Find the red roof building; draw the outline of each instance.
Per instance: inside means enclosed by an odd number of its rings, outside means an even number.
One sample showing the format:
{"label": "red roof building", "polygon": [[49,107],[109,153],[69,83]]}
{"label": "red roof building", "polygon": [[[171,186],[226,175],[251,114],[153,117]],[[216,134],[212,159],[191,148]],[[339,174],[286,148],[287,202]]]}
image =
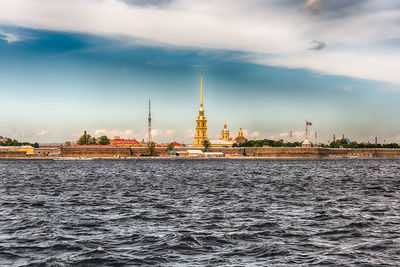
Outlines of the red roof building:
{"label": "red roof building", "polygon": [[118,137],[116,137],[112,140],[110,140],[110,144],[111,146],[120,147],[139,147],[141,144],[135,139],[122,139]]}

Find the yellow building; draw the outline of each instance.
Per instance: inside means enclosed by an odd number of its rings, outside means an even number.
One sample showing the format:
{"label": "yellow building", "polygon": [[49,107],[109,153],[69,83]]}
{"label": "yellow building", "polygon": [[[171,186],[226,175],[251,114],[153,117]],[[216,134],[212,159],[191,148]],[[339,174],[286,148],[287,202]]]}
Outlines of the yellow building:
{"label": "yellow building", "polygon": [[210,143],[211,143],[211,147],[232,147],[232,145],[236,142],[231,138],[230,137],[230,132],[227,127],[227,125],[225,122],[224,127],[221,131],[221,138],[218,140],[211,140]]}
{"label": "yellow building", "polygon": [[239,129],[238,135],[235,139],[235,141],[237,144],[241,144],[247,142],[247,140],[244,136],[244,135],[241,125],[240,127],[240,131]]}
{"label": "yellow building", "polygon": [[27,155],[31,155],[35,154],[35,152],[34,147],[25,145],[23,146],[17,147],[13,147],[9,150],[13,151],[17,151],[26,152]]}
{"label": "yellow building", "polygon": [[199,147],[197,146],[202,146],[204,141],[207,140],[207,120],[204,114],[203,101],[203,95],[202,76],[203,70],[201,70],[201,86],[200,99],[200,103],[199,114],[196,121],[196,128],[193,145],[194,146]]}
{"label": "yellow building", "polygon": [[225,122],[224,127],[221,131],[221,138],[218,140],[210,140],[211,146],[212,147],[232,147],[234,143],[241,144],[247,141],[247,140],[244,136],[244,134],[241,126],[240,129],[236,138],[231,138],[229,128],[228,130],[227,125]]}
{"label": "yellow building", "polygon": [[227,125],[225,122],[223,130],[221,130],[221,140],[226,141],[232,141],[232,139],[230,137],[230,133],[228,129],[227,130]]}

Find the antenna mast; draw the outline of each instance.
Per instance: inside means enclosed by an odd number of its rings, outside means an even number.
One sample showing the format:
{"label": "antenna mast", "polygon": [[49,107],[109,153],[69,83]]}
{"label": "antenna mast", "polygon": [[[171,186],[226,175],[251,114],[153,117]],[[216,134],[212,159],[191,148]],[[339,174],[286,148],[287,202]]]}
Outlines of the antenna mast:
{"label": "antenna mast", "polygon": [[150,145],[152,141],[151,130],[151,101],[149,98],[149,107],[148,122],[148,142]]}

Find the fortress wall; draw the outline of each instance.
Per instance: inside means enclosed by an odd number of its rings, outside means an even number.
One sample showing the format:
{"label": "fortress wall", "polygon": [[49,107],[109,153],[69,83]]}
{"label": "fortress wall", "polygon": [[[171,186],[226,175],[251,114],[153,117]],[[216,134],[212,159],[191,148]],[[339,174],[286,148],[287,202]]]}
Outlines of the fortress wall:
{"label": "fortress wall", "polygon": [[[133,156],[139,156],[143,154],[147,155],[148,154],[150,153],[148,147],[132,147],[130,148]],[[166,154],[165,151],[166,148],[164,147],[156,147],[154,151],[153,155],[157,155],[157,156],[161,155],[165,155]]]}
{"label": "fortress wall", "polygon": [[357,156],[355,155],[350,155],[350,150],[344,149],[333,149],[323,148],[319,148],[318,150],[320,159],[321,158],[340,158],[352,156]]}
{"label": "fortress wall", "polygon": [[[211,152],[221,152],[227,154],[233,155],[238,154],[242,155],[243,153],[243,149],[245,148],[237,148],[225,147],[227,148],[219,147],[211,147],[206,151]],[[204,151],[204,147],[192,147],[190,148],[184,147],[180,148],[178,148],[176,149],[180,151],[191,150],[199,150]],[[246,148],[246,150],[248,149],[250,148]]]}
{"label": "fortress wall", "polygon": [[[130,147],[132,148],[126,147],[61,147],[61,156],[64,157],[122,157],[126,157],[137,156],[143,154],[149,154],[149,151],[147,147]],[[154,155],[160,155],[165,154],[165,148],[155,148]]]}
{"label": "fortress wall", "polygon": [[373,153],[373,156],[379,158],[400,158],[400,149],[375,149]]}
{"label": "fortress wall", "polygon": [[130,148],[126,147],[61,147],[61,156],[64,157],[130,157],[131,153]]}
{"label": "fortress wall", "polygon": [[[318,148],[309,148],[287,147],[250,147],[242,148],[244,147],[234,148],[214,148],[209,149],[208,151],[213,152],[222,152],[226,154],[233,155],[243,156],[244,152],[247,156],[258,157],[265,157],[278,158],[282,157],[293,158],[319,158]],[[202,150],[204,148],[195,148]]]}
{"label": "fortress wall", "polygon": [[318,158],[319,156],[318,150],[315,148],[301,148],[291,147],[283,148],[285,147],[279,148],[272,147],[270,148],[257,148],[253,151],[252,152],[254,156],[259,157],[267,157],[278,158],[282,157],[287,158]]}
{"label": "fortress wall", "polygon": [[321,158],[338,158],[349,157],[370,158],[400,158],[400,149],[367,149],[369,148],[363,149],[331,149],[321,148],[317,150],[319,150],[319,154]]}
{"label": "fortress wall", "polygon": [[26,157],[26,151],[0,151],[0,158],[15,158]]}
{"label": "fortress wall", "polygon": [[[244,152],[247,156],[254,157],[285,158],[342,158],[347,157],[372,158],[400,158],[400,149],[339,149],[317,148],[278,147],[253,147],[243,148],[211,148],[207,151],[214,152],[221,152],[231,156],[243,156]],[[139,156],[142,154],[148,154],[149,152],[147,147],[72,147],[61,147],[61,156],[66,157],[81,157],[85,156],[90,157],[124,157]],[[166,155],[165,148],[155,148],[154,155],[161,156]],[[181,147],[175,149],[179,151],[194,150],[202,150],[205,148],[193,148]],[[14,154],[8,154],[8,157],[21,157],[22,154],[17,155],[16,152],[11,152]],[[6,157],[6,153],[2,156],[0,153],[0,157]],[[24,153],[22,157],[26,157]]]}

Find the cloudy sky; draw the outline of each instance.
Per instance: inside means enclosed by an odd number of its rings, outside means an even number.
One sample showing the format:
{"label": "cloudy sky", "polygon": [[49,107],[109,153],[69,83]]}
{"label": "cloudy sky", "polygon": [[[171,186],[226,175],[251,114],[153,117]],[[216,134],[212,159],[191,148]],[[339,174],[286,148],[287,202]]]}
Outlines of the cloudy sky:
{"label": "cloudy sky", "polygon": [[372,141],[375,136],[382,142],[400,141],[400,0],[285,0],[275,1],[253,0],[205,0],[201,1],[179,0],[1,0],[0,5],[0,135],[29,141],[58,142],[76,139],[85,129],[93,135],[121,136],[140,139],[145,136],[147,119],[147,100],[152,98],[153,129],[154,139],[159,142],[173,141],[192,142],[199,102],[200,70],[204,68],[205,110],[209,123],[209,138],[216,139],[225,121],[235,134],[242,124],[248,138],[286,138],[290,130],[294,133],[293,139],[303,139],[305,120],[313,122],[312,131],[317,131],[321,141],[327,142],[335,134],[339,136],[343,134],[357,141]]}

